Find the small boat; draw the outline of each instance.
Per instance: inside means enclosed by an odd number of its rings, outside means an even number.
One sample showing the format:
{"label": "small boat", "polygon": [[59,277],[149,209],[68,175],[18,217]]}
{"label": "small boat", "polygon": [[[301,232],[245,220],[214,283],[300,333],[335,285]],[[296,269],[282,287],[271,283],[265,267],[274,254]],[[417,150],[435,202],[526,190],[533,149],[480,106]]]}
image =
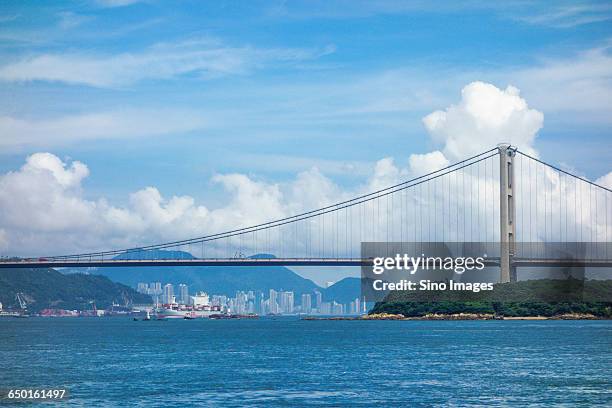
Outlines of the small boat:
{"label": "small boat", "polygon": [[146,321],[150,321],[151,319],[151,317],[149,311],[147,311],[145,317],[144,317],[141,319],[137,318],[139,317],[135,317],[134,316],[133,321],[140,321],[138,320]]}

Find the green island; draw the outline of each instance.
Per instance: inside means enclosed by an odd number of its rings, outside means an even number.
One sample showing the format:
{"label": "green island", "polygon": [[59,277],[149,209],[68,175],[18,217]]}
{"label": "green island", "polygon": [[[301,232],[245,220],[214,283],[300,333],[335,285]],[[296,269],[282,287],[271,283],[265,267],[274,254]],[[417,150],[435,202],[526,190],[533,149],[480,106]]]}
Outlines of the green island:
{"label": "green island", "polygon": [[478,293],[464,292],[427,292],[395,291],[388,294],[383,301],[376,303],[367,318],[373,319],[414,318],[448,319],[457,318],[540,318],[612,318],[612,280],[582,280],[570,278],[565,280],[530,280],[499,284],[495,284],[492,291],[483,291]]}

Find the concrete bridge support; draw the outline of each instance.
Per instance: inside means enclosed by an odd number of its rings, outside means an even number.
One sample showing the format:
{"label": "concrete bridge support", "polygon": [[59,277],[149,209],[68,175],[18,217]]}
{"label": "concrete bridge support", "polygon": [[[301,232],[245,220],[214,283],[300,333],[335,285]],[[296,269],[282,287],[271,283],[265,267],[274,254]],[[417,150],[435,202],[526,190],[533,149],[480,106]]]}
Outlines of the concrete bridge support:
{"label": "concrete bridge support", "polygon": [[500,241],[501,247],[500,262],[500,281],[503,283],[512,281],[516,281],[516,269],[512,267],[512,260],[515,250],[515,206],[513,194],[514,175],[513,160],[516,149],[509,144],[498,144],[500,163],[500,227],[501,237]]}

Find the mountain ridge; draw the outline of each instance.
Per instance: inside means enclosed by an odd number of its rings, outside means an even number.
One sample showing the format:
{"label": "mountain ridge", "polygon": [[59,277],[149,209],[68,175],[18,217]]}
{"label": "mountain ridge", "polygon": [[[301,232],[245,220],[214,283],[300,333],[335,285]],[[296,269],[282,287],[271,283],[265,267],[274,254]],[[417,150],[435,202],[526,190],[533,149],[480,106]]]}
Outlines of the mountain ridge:
{"label": "mountain ridge", "polygon": [[[271,289],[292,291],[296,294],[296,303],[302,294],[313,294],[315,290],[321,291],[324,301],[335,300],[342,303],[347,303],[359,296],[360,291],[359,278],[344,278],[328,288],[322,288],[311,280],[303,277],[290,269],[283,266],[238,266],[234,267],[220,266],[154,266],[150,267],[132,267],[88,268],[87,273],[93,273],[105,276],[112,280],[135,288],[139,282],[149,283],[154,282],[170,283],[176,285],[183,283],[190,287],[190,292],[202,290],[210,294],[223,294],[232,296],[239,290],[245,291],[252,290],[267,293]],[[153,250],[138,254],[140,259],[195,259],[192,254],[182,251]],[[275,258],[274,255],[261,253],[248,257],[254,259]],[[61,271],[65,273],[83,272],[83,269],[68,268]],[[130,255],[124,254],[114,259],[127,259]]]}

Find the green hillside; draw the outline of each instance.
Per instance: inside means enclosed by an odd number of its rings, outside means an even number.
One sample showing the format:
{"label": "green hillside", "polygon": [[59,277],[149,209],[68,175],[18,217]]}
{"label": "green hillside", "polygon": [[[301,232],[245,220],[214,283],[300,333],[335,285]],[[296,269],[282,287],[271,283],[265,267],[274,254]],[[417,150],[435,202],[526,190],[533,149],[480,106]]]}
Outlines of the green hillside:
{"label": "green hillside", "polygon": [[16,306],[15,294],[22,292],[28,304],[28,310],[34,312],[45,308],[74,309],[82,310],[92,308],[89,302],[94,301],[99,309],[110,307],[114,301],[121,305],[133,303],[152,303],[151,297],[147,295],[140,294],[125,285],[113,282],[106,277],[97,275],[75,274],[65,275],[53,269],[37,268],[26,269],[0,269],[0,302],[6,307]]}
{"label": "green hillside", "polygon": [[385,313],[402,314],[406,316],[423,316],[427,314],[483,313],[504,316],[552,316],[570,313],[587,313],[602,317],[612,317],[612,280],[590,280],[584,281],[575,279],[561,280],[532,280],[494,285],[493,291],[475,293],[431,292],[393,291],[383,301],[376,304],[370,313]]}

